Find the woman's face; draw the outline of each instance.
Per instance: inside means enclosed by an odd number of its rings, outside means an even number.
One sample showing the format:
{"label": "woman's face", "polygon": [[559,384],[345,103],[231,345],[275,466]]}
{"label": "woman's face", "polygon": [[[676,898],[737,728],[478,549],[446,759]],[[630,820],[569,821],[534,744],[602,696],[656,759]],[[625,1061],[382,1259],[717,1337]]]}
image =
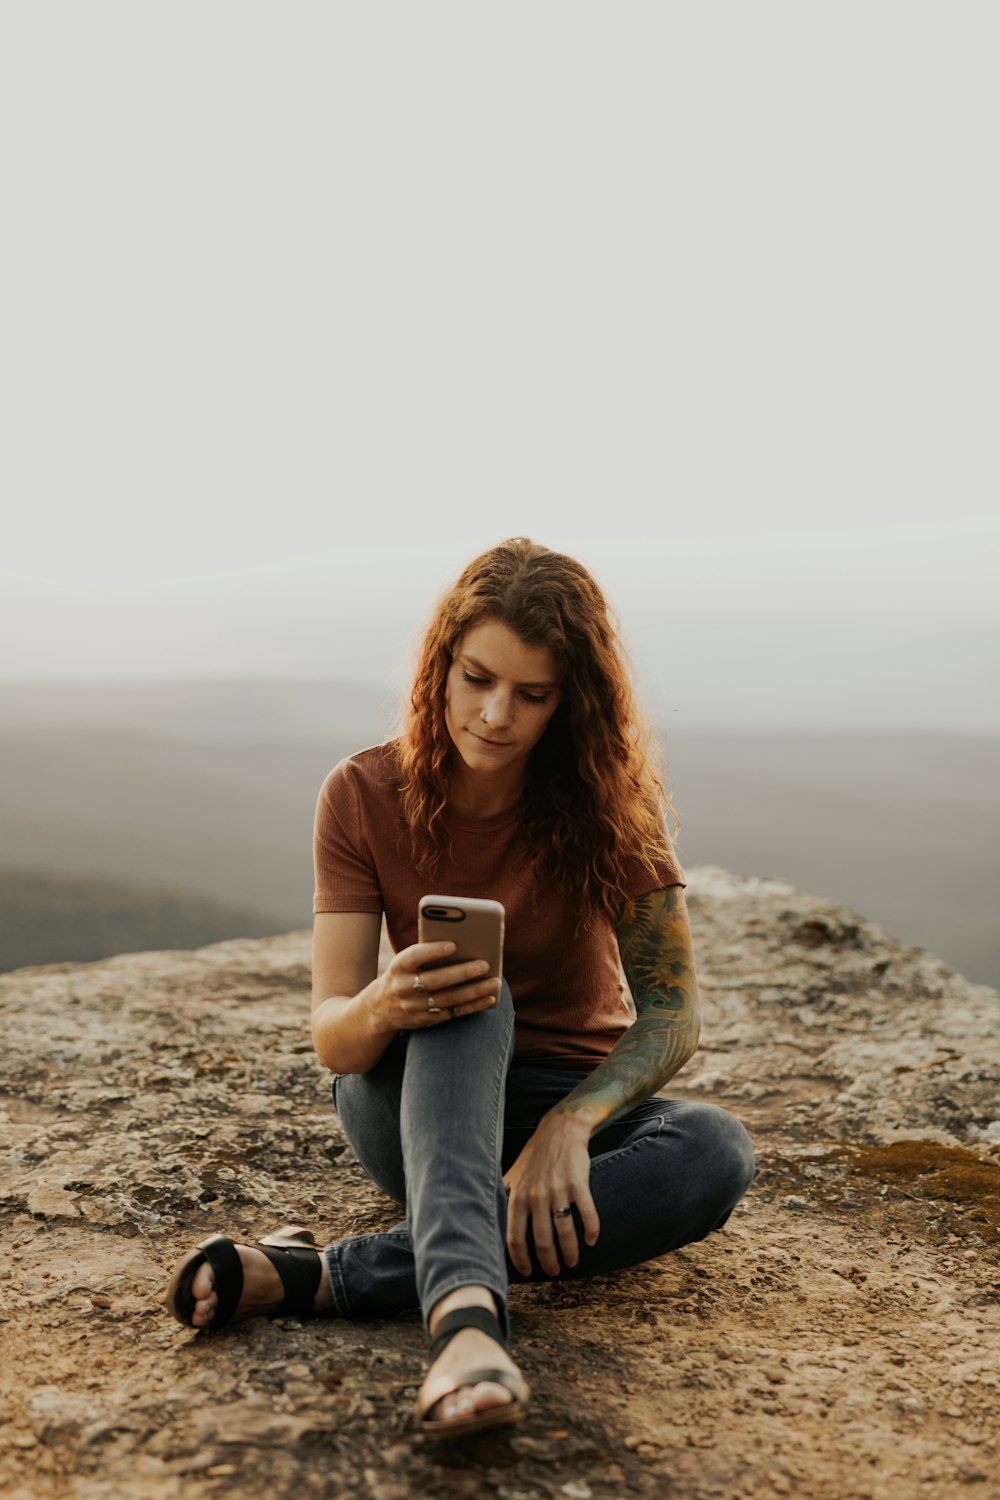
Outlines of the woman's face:
{"label": "woman's face", "polygon": [[447,678],[445,718],[449,735],[465,767],[473,774],[526,769],[530,753],[540,739],[559,704],[561,673],[549,648],[524,643],[509,627],[492,618],[473,626],[458,642]]}

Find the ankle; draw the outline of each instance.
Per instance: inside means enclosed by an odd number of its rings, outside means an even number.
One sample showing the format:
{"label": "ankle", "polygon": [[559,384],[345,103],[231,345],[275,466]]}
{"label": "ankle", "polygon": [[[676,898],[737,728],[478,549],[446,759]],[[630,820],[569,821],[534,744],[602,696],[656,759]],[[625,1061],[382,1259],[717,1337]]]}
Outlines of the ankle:
{"label": "ankle", "polygon": [[468,1285],[455,1289],[440,1299],[433,1308],[428,1320],[428,1331],[432,1339],[441,1319],[447,1314],[460,1308],[473,1307],[482,1307],[499,1320],[500,1310],[495,1294],[486,1286]]}

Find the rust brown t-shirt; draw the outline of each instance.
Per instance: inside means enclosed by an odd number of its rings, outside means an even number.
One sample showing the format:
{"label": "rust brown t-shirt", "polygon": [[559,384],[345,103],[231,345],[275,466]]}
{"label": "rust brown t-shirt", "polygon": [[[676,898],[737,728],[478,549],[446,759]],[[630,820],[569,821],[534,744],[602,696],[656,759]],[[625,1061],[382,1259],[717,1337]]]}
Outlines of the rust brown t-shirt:
{"label": "rust brown t-shirt", "polygon": [[[587,929],[575,934],[576,913],[560,890],[539,887],[530,868],[517,870],[517,807],[480,821],[445,812],[444,822],[449,841],[431,885],[414,868],[400,803],[401,774],[395,740],[345,759],[328,775],[318,797],[314,843],[316,884],[313,911],[384,913],[390,942],[395,952],[416,942],[418,900],[429,892],[500,900],[505,909],[504,975],[511,989],[516,1014],[515,1055],[518,1061],[594,1068],[606,1056],[632,1020],[621,986],[618,946],[612,922],[597,916]],[[637,858],[625,887],[631,899],[655,889],[687,883],[663,827],[661,846],[651,852],[657,873],[654,879]]]}

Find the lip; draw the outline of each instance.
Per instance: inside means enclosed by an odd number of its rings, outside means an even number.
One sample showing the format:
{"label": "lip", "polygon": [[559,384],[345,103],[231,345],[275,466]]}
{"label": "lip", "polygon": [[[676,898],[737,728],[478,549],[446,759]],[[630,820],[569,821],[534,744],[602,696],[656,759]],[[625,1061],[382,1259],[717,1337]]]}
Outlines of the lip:
{"label": "lip", "polygon": [[487,739],[479,735],[472,731],[468,731],[472,737],[480,744],[489,749],[494,749],[509,748],[514,742],[501,742]]}

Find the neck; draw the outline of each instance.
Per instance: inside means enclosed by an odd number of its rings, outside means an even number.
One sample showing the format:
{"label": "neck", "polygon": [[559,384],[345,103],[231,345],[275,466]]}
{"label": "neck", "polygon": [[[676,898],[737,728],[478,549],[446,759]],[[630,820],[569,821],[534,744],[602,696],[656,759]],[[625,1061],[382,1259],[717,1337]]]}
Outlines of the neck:
{"label": "neck", "polygon": [[485,819],[492,817],[508,808],[517,801],[523,789],[525,777],[518,768],[512,768],[512,774],[501,773],[484,777],[473,776],[463,767],[454,767],[448,793],[448,805],[462,817]]}

